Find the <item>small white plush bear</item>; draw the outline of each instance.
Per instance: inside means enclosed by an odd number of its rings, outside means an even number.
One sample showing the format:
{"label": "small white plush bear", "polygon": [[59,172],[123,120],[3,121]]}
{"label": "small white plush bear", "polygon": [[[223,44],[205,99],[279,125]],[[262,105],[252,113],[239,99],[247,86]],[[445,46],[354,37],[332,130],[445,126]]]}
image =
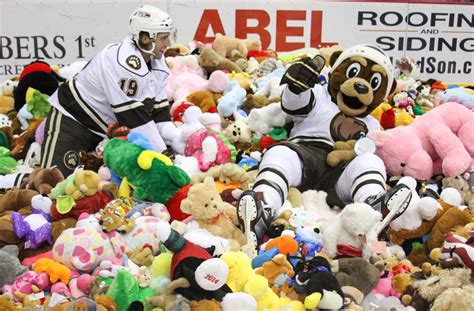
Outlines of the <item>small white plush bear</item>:
{"label": "small white plush bear", "polygon": [[373,209],[370,205],[363,203],[353,203],[346,206],[325,229],[323,235],[324,247],[328,255],[333,259],[337,253],[337,245],[351,246],[362,250],[362,256],[367,259],[372,255],[370,247],[372,241],[377,241],[376,229],[382,218],[381,213]]}
{"label": "small white plush bear", "polygon": [[283,127],[287,123],[289,119],[287,114],[283,112],[280,103],[273,103],[268,105],[261,108],[255,108],[251,110],[247,119],[247,123],[250,130],[264,135],[270,133],[274,127]]}
{"label": "small white plush bear", "polygon": [[421,226],[423,220],[431,220],[437,215],[437,210],[442,208],[440,204],[433,198],[427,197],[420,198],[416,190],[416,180],[412,177],[405,176],[398,181],[398,184],[404,184],[408,186],[412,193],[411,200],[405,212],[399,217],[394,220],[390,223],[390,228],[395,231],[399,231],[403,229],[408,230],[415,230]]}
{"label": "small white plush bear", "polygon": [[226,128],[224,132],[225,134],[229,139],[232,143],[240,142],[243,143],[250,143],[251,141],[251,133],[246,121],[242,119],[238,120],[231,124]]}

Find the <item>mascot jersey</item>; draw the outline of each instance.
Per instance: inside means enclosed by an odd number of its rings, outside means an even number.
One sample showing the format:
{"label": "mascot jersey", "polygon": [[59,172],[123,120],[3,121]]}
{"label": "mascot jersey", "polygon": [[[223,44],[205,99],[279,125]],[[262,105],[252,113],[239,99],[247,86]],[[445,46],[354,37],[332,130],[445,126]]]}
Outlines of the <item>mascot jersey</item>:
{"label": "mascot jersey", "polygon": [[169,70],[165,62],[165,58],[153,59],[147,64],[133,40],[126,38],[121,43],[110,45],[100,52],[72,79],[63,84],[59,89],[50,99],[51,104],[65,115],[79,122],[98,135],[104,136],[108,125],[113,122],[117,122],[122,126],[126,126],[136,132],[140,132],[146,135],[157,151],[166,149],[165,143],[159,133],[159,124],[164,122],[171,121],[166,93],[166,87]]}
{"label": "mascot jersey", "polygon": [[331,101],[331,98],[326,88],[320,85],[315,85],[311,92],[304,92],[299,95],[294,94],[286,89],[282,96],[282,109],[292,118],[294,125],[290,134],[289,140],[294,142],[303,141],[309,141],[317,139],[328,144],[333,145],[335,141],[344,141],[360,138],[361,133],[367,134],[368,131],[377,130],[380,128],[379,122],[371,115],[361,118],[357,118],[345,117],[339,109],[337,105]]}

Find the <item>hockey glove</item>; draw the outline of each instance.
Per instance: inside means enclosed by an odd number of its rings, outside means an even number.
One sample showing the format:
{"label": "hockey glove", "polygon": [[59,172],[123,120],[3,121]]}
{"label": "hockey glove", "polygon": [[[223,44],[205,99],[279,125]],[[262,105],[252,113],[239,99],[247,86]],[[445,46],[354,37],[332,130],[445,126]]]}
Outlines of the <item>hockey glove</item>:
{"label": "hockey glove", "polygon": [[317,55],[313,58],[307,57],[299,60],[290,65],[281,80],[280,85],[287,84],[290,90],[291,91],[296,94],[299,94],[313,87],[317,83],[319,83],[319,74],[324,66],[325,65],[325,61],[324,57],[320,55]]}

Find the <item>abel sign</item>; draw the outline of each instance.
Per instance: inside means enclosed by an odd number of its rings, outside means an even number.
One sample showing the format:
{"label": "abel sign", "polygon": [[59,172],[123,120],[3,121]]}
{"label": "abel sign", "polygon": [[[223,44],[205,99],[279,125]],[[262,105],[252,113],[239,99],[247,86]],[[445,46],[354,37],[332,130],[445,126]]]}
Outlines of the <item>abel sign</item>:
{"label": "abel sign", "polygon": [[[198,0],[148,1],[169,12],[173,18],[178,32],[178,41],[185,43],[194,40],[210,44],[217,32],[240,38],[261,39],[263,48],[284,52],[309,47],[322,47],[337,44],[346,47],[360,43],[376,44],[394,59],[404,56],[411,57],[419,63],[423,78],[434,78],[450,83],[474,83],[474,3],[464,2],[411,3],[411,1],[301,1],[282,0],[264,1],[230,0],[226,1]],[[127,33],[127,21],[130,14],[142,1],[90,1],[85,2],[65,1],[45,1],[41,3],[24,5],[8,0],[0,3],[1,20],[0,37],[0,80],[20,73],[24,65],[35,59],[43,59],[51,64],[68,64],[77,60],[88,60],[98,51],[109,43],[120,41]]]}

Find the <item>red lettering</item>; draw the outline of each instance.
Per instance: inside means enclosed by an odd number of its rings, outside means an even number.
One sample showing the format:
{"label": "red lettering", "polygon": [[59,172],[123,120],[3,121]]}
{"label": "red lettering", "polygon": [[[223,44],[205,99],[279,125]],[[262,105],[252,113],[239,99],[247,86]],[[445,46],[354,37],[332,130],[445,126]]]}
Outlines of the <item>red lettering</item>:
{"label": "red lettering", "polygon": [[218,284],[219,282],[219,280],[215,277],[211,275],[207,274],[205,277],[205,279],[206,279],[215,284]]}
{"label": "red lettering", "polygon": [[225,35],[225,33],[223,25],[219,15],[218,10],[214,9],[206,9],[203,13],[200,21],[197,28],[194,38],[194,40],[199,41],[205,43],[212,43],[216,37],[207,37],[206,35],[210,26],[214,34],[219,33]]}
{"label": "red lettering", "polygon": [[[235,38],[246,39],[249,33],[258,34],[262,45],[262,49],[267,49],[271,42],[271,34],[266,29],[270,22],[270,16],[266,11],[262,10],[236,10],[235,33]],[[257,20],[257,26],[248,26],[246,22],[250,19],[253,20]]]}
{"label": "red lettering", "polygon": [[306,11],[277,11],[276,30],[276,51],[290,51],[306,47],[304,42],[287,42],[286,39],[289,36],[297,36],[302,37],[304,34],[304,27],[290,27],[286,24],[288,20],[306,20]]}
{"label": "red lettering", "polygon": [[332,42],[322,42],[322,22],[323,12],[321,11],[312,11],[311,24],[311,29],[310,46],[315,48],[328,47],[332,46],[337,44],[338,43]]}

